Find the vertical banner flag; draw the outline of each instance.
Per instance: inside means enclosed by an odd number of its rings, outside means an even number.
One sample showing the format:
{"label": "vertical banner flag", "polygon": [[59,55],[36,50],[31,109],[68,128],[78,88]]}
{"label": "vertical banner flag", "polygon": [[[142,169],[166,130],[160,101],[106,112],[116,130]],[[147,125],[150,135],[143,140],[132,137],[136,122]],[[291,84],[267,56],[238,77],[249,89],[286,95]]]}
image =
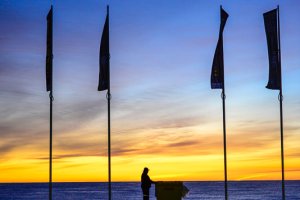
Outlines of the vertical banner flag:
{"label": "vertical banner flag", "polygon": [[280,90],[281,86],[281,68],[279,60],[278,30],[277,21],[277,9],[275,9],[270,11],[263,14],[267,41],[268,48],[269,64],[269,80],[267,85],[266,88],[276,90]]}
{"label": "vertical banner flag", "polygon": [[214,89],[222,89],[224,86],[224,67],[223,48],[223,32],[228,16],[229,16],[223,8],[221,8],[221,21],[219,35],[217,46],[215,52],[212,66],[211,79],[211,88]]}
{"label": "vertical banner flag", "polygon": [[53,52],[52,54],[53,46],[53,28],[52,30],[53,24],[53,11],[52,5],[47,16],[47,41],[46,58],[46,87],[47,91],[52,91],[52,64]]}
{"label": "vertical banner flag", "polygon": [[100,49],[100,67],[99,76],[98,91],[102,91],[108,89],[109,85],[109,61],[110,57],[109,50],[109,18],[108,14],[107,14],[103,31],[101,40]]}

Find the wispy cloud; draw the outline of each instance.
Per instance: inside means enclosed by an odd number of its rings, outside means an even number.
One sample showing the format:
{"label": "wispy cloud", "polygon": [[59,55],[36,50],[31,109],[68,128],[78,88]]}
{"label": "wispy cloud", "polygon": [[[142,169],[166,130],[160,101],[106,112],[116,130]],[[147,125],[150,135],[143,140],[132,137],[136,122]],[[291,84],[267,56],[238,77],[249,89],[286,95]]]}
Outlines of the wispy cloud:
{"label": "wispy cloud", "polygon": [[[210,90],[210,77],[212,60],[217,41],[219,25],[219,6],[209,1],[195,1],[191,3],[180,1],[174,1],[171,7],[168,2],[155,1],[150,3],[136,0],[126,2],[111,2],[111,87],[112,91],[111,112],[111,125],[112,153],[116,168],[128,167],[128,174],[147,163],[163,169],[157,177],[162,177],[170,165],[174,166],[174,174],[167,174],[168,177],[210,178],[202,176],[204,172],[215,178],[222,175],[223,153],[222,106],[219,90]],[[107,102],[105,96],[106,92],[98,92],[97,87],[99,68],[99,43],[105,16],[105,2],[74,3],[57,1],[54,5],[55,9],[54,26],[54,84],[53,121],[53,159],[60,171],[76,169],[83,169],[106,163],[107,149]],[[262,13],[273,6],[269,3],[260,1],[239,3],[227,0],[224,6],[230,15],[224,34],[224,44],[226,87],[226,112],[228,157],[230,170],[235,170],[232,179],[248,179],[277,177],[276,173],[271,173],[278,160],[279,150],[279,110],[276,91],[268,91],[264,88],[268,71],[267,50],[263,25]],[[0,6],[1,41],[0,52],[0,142],[1,162],[0,169],[12,172],[46,168],[48,158],[49,132],[49,99],[45,86],[46,15],[49,9],[49,2],[35,2],[3,1]],[[299,55],[299,21],[295,20],[299,16],[298,7],[291,2],[282,2],[282,52],[285,102],[284,103],[284,126],[287,163],[292,163],[290,171],[299,166],[299,153],[298,142],[300,104],[297,84]],[[300,177],[298,171],[291,171],[295,177]],[[256,165],[260,165],[263,169],[252,169]],[[122,179],[126,175],[118,174],[118,179]],[[17,167],[22,164],[27,168]],[[186,166],[181,166],[183,160]]]}

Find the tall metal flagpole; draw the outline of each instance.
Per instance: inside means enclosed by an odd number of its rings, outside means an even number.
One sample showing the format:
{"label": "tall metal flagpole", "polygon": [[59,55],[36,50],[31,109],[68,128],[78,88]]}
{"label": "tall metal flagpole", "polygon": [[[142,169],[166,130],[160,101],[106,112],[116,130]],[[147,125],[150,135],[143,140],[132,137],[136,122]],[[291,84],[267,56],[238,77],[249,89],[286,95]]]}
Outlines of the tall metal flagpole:
{"label": "tall metal flagpole", "polygon": [[49,145],[49,200],[52,200],[52,104],[54,99],[53,96],[53,85],[52,87],[53,80],[52,69],[53,51],[52,53],[53,45],[53,38],[52,40],[53,34],[53,9],[52,0],[51,2],[51,56],[50,54],[51,58],[51,89],[49,94],[50,104],[50,124]]}
{"label": "tall metal flagpole", "polygon": [[223,120],[223,137],[224,169],[224,187],[225,195],[224,195],[226,200],[228,199],[228,193],[227,172],[227,157],[226,126],[225,98],[226,100],[225,90],[224,62],[223,45],[223,33],[226,22],[229,15],[228,14],[225,10],[224,11],[221,4],[220,7],[220,16],[221,20],[220,25],[219,36],[218,41],[213,60],[211,76],[211,89],[222,89],[221,98],[222,98]]}
{"label": "tall metal flagpole", "polygon": [[49,95],[50,101],[50,142],[49,146],[50,150],[49,161],[49,200],[52,200],[52,109],[53,95],[53,91],[51,90]]}
{"label": "tall metal flagpole", "polygon": [[[107,96],[106,96],[108,104],[108,181],[109,179],[108,186],[109,192],[108,194],[109,200],[111,200],[111,166],[111,142],[110,119],[110,102],[111,98],[110,87],[110,61],[108,61],[108,85]],[[107,9],[108,23],[108,27],[109,25],[109,7],[107,4]],[[110,60],[110,54],[108,59]],[[109,29],[108,30],[109,32]]]}
{"label": "tall metal flagpole", "polygon": [[[224,179],[225,199],[227,200],[228,198],[228,192],[227,175],[227,149],[226,132],[226,120],[225,103],[226,96],[225,93],[225,81],[224,70],[224,66],[223,68],[223,73],[222,71],[223,77],[223,83],[222,92],[221,97],[222,95],[223,114],[223,139],[224,157]],[[223,34],[222,37],[222,41],[221,50],[223,53]],[[221,58],[224,65],[224,58],[222,55],[222,58]],[[222,4],[220,7],[220,12],[222,12]]]}
{"label": "tall metal flagpole", "polygon": [[222,97],[223,111],[223,140],[224,156],[224,177],[225,185],[224,183],[225,187],[225,199],[227,200],[228,198],[228,193],[227,176],[227,147],[226,142],[227,144],[226,139],[226,123],[225,106],[225,97],[226,99],[225,92],[225,87],[223,84],[222,95],[221,93]]}
{"label": "tall metal flagpole", "polygon": [[282,103],[283,99],[282,90],[282,83],[281,66],[281,54],[280,37],[280,23],[279,8],[279,4],[277,7],[278,14],[277,18],[278,16],[278,59],[280,67],[280,88],[279,96],[280,106],[280,121],[281,139],[281,162],[282,180],[282,199],[285,200],[285,185],[284,168],[284,145],[283,128],[283,112]]}

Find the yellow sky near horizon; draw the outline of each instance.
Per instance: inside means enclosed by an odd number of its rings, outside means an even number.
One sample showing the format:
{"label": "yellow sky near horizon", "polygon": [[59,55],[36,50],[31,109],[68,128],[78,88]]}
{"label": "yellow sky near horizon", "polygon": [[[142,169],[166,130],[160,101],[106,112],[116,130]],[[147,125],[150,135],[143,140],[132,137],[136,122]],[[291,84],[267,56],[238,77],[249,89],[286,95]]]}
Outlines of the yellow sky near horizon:
{"label": "yellow sky near horizon", "polygon": [[[197,126],[193,127],[170,128],[146,131],[137,135],[133,134],[128,134],[127,140],[139,143],[134,145],[131,143],[122,153],[115,151],[115,156],[112,157],[112,181],[139,181],[143,169],[146,165],[150,170],[149,174],[153,180],[162,181],[170,180],[193,181],[198,181],[223,180],[223,157],[222,134],[197,134],[197,131],[205,129],[204,127]],[[263,134],[254,134],[255,138],[248,133],[249,138],[245,140],[244,136],[240,134],[233,135],[229,134],[227,137],[228,141],[227,157],[228,161],[228,179],[233,181],[250,180],[281,180],[280,150],[279,141],[267,142],[270,136]],[[94,151],[79,148],[71,153],[67,153],[64,149],[57,149],[54,141],[53,162],[53,182],[103,182],[107,181],[107,161],[105,143],[105,139],[99,142],[99,135],[90,134],[89,138],[78,132],[77,135],[73,133],[73,137],[82,137],[81,142],[86,142],[96,141],[105,146],[96,149],[103,152],[98,154]],[[45,145],[42,151],[38,151],[32,147],[24,147],[23,150],[18,149],[5,156],[6,161],[0,163],[0,172],[1,170],[0,182],[48,182],[48,153],[47,145]],[[285,155],[285,176],[286,180],[300,180],[300,158],[297,154],[297,136],[286,137],[285,144],[286,148]],[[257,137],[268,143],[259,148],[255,142]],[[112,151],[116,150],[118,141],[117,136],[113,136],[113,142]],[[170,135],[175,130],[179,133],[184,133],[186,134]],[[124,144],[123,138],[119,140],[120,144]],[[56,140],[63,139],[56,136]],[[208,127],[205,131],[209,131]]]}
{"label": "yellow sky near horizon", "polygon": [[[170,1],[110,0],[110,69],[111,93],[112,181],[139,181],[143,168],[148,166],[152,180],[208,181],[223,180],[223,142],[221,90],[211,90],[211,68],[220,28],[220,2],[229,15],[224,32],[224,67],[226,91],[226,115],[228,179],[233,181],[254,180],[281,180],[280,141],[280,125],[278,91],[265,89],[268,80],[269,66],[267,42],[264,28],[263,13],[275,8],[280,3],[282,69],[283,109],[285,160],[285,180],[300,180],[300,81],[300,1],[239,1],[235,0],[219,1],[190,1],[174,0]],[[99,50],[102,30],[106,15],[107,1],[53,1],[54,16],[53,27],[53,87],[54,91],[53,114],[53,182],[107,182],[107,108],[106,91],[97,91],[99,72]],[[45,78],[46,42],[47,24],[46,17],[50,7],[50,1],[27,0],[23,1],[2,0],[0,4],[0,176],[0,182],[47,182],[49,174],[49,95],[46,91]]]}

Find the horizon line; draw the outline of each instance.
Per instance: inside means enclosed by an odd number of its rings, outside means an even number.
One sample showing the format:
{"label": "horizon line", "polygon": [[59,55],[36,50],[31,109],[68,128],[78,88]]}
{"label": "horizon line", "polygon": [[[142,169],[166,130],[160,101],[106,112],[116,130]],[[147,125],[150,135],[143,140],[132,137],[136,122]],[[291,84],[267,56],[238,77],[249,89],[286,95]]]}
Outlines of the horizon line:
{"label": "horizon line", "polygon": [[[174,182],[178,181],[183,182],[224,182],[224,180],[188,180],[184,181],[176,180],[167,180],[165,181],[155,181],[158,182]],[[280,179],[273,180],[267,179],[265,180],[228,180],[228,182],[255,182],[260,181],[264,182],[279,181],[283,181]],[[87,182],[81,181],[59,181],[57,182],[51,182],[54,183],[109,183],[105,181],[85,181]],[[0,182],[0,184],[21,184],[46,183],[50,183],[48,182]],[[112,181],[112,183],[138,183],[141,181]],[[296,179],[289,179],[284,181],[300,181],[300,179],[294,180]]]}

